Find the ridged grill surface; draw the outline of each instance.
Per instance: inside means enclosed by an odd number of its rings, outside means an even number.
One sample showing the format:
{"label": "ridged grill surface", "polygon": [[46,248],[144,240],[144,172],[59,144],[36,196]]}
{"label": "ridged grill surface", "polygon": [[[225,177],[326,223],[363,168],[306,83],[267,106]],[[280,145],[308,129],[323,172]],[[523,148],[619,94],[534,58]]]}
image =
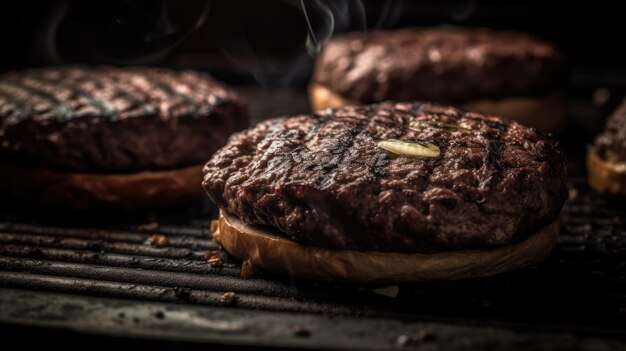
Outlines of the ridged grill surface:
{"label": "ridged grill surface", "polygon": [[[159,228],[140,232],[142,220],[133,224],[107,225],[106,229],[95,227],[69,227],[53,225],[58,219],[36,223],[15,219],[0,223],[0,286],[4,287],[110,297],[210,305],[222,305],[221,295],[229,290],[237,293],[237,302],[231,307],[267,310],[359,316],[380,316],[410,319],[434,318],[457,321],[473,320],[487,323],[506,324],[540,325],[577,330],[581,328],[623,334],[626,317],[626,262],[622,260],[626,252],[626,227],[622,204],[607,200],[586,189],[581,178],[572,184],[577,195],[567,202],[562,216],[563,224],[562,236],[550,259],[538,266],[490,278],[459,281],[401,285],[396,299],[376,294],[373,290],[378,287],[296,281],[261,273],[250,279],[240,278],[241,265],[222,251],[223,267],[214,267],[208,264],[205,256],[207,251],[219,249],[211,237],[207,209],[153,217]],[[157,248],[148,242],[154,233],[168,237],[167,246]]]}

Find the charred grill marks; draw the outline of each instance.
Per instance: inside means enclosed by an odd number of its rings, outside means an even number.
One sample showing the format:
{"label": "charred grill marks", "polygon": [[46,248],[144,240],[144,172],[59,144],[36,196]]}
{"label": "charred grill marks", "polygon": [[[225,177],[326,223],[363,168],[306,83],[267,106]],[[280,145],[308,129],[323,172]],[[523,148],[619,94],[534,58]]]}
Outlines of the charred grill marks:
{"label": "charred grill marks", "polygon": [[4,136],[0,150],[0,160],[21,168],[43,168],[58,172],[103,173],[124,173],[149,170],[176,169],[202,163],[220,146],[225,142],[228,135],[247,126],[247,113],[237,94],[206,75],[143,67],[116,68],[103,66],[93,67],[71,67],[43,68],[17,72],[10,72],[0,75],[0,135]]}
{"label": "charred grill marks", "polygon": [[[523,238],[556,219],[567,194],[564,157],[556,143],[531,129],[509,122],[427,103],[399,104],[389,102],[370,106],[348,107],[340,110],[263,122],[259,126],[233,136],[228,145],[216,153],[206,166],[203,185],[209,196],[228,212],[254,224],[270,225],[282,230],[288,238],[307,244],[345,249],[409,252],[504,245],[517,238]],[[377,146],[378,141],[391,137],[405,140],[414,139],[439,145],[442,155],[435,160],[388,155]],[[404,127],[414,120],[440,122],[467,126],[473,133],[451,133],[435,130],[411,131]],[[539,161],[552,169],[539,171],[536,165]],[[257,145],[283,145],[285,150]],[[325,164],[319,164],[320,155],[324,155]],[[547,199],[538,204],[536,198]],[[525,143],[537,146],[522,147]]]}

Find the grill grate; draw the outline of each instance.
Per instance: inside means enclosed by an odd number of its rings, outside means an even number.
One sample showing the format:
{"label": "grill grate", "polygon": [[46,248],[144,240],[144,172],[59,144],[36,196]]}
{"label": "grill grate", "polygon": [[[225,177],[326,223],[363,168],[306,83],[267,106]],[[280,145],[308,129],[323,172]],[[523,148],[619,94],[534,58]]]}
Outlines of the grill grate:
{"label": "grill grate", "polygon": [[[491,278],[448,282],[400,285],[396,299],[374,293],[375,287],[290,280],[265,273],[253,279],[240,279],[240,264],[223,253],[224,266],[212,267],[206,263],[205,252],[219,248],[211,239],[207,211],[196,211],[198,217],[177,217],[172,214],[157,216],[158,229],[153,232],[138,232],[142,222],[120,224],[106,229],[67,227],[14,220],[0,223],[0,287],[28,291],[67,293],[76,295],[183,304],[187,306],[222,306],[222,293],[229,291],[237,292],[235,305],[221,308],[255,310],[259,313],[286,312],[297,315],[389,318],[396,321],[412,322],[425,320],[446,323],[468,323],[494,327],[519,328],[540,331],[589,333],[606,337],[626,337],[626,264],[623,260],[626,249],[626,227],[623,204],[604,199],[587,190],[582,179],[576,179],[572,185],[578,195],[567,203],[563,215],[563,231],[559,244],[551,257],[539,266]],[[168,237],[167,247],[154,247],[147,242],[155,232]],[[390,348],[396,340],[391,338]]]}
{"label": "grill grate", "polygon": [[[293,280],[261,273],[253,279],[239,278],[241,265],[222,251],[223,267],[213,267],[206,263],[205,251],[218,249],[208,229],[215,212],[208,203],[147,213],[120,213],[115,221],[92,214],[50,214],[34,219],[5,210],[0,219],[0,323],[63,327],[100,334],[274,347],[389,349],[420,347],[421,343],[411,338],[425,328],[432,328],[437,336],[433,344],[446,349],[480,348],[493,345],[516,349],[548,344],[552,349],[593,346],[597,349],[613,349],[626,346],[615,340],[626,337],[626,209],[623,202],[606,199],[588,190],[583,177],[573,177],[571,186],[575,194],[564,207],[562,236],[556,249],[546,262],[520,271],[484,279],[401,285],[395,298],[377,294],[378,287]],[[151,246],[148,239],[155,233],[167,236],[169,242],[163,247]],[[222,294],[229,291],[236,292],[237,298],[233,305],[223,306]],[[294,332],[293,328],[302,325],[311,333]],[[146,231],[151,222],[158,222],[158,229]]]}

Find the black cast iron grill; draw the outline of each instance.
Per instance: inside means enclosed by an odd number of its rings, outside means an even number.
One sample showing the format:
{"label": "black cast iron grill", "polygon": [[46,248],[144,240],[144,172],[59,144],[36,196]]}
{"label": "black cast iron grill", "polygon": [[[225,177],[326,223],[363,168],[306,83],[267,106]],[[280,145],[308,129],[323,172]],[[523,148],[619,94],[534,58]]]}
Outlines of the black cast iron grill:
{"label": "black cast iron grill", "polygon": [[[572,194],[563,211],[561,240],[547,262],[520,271],[484,279],[399,285],[390,287],[321,283],[286,279],[261,272],[252,279],[240,278],[241,265],[222,251],[223,267],[212,267],[207,262],[205,252],[220,249],[211,238],[209,225],[216,212],[206,202],[189,207],[137,214],[121,214],[112,221],[110,214],[29,219],[24,215],[3,215],[0,225],[0,322],[6,325],[50,326],[93,333],[154,339],[278,347],[384,349],[435,347],[458,349],[500,346],[515,349],[546,345],[553,349],[584,346],[606,349],[625,346],[619,339],[626,337],[626,214],[624,203],[604,198],[589,190],[582,176],[572,179]],[[149,238],[155,234],[165,235],[169,241],[163,248],[150,245]],[[231,305],[223,300],[224,292],[236,292],[236,299]],[[144,225],[157,222],[158,228]]]}

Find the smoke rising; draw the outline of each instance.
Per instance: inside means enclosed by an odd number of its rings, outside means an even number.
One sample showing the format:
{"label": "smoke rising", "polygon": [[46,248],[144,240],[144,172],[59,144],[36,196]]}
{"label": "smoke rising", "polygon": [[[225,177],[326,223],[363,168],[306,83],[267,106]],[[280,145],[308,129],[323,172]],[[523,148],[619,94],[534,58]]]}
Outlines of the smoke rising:
{"label": "smoke rising", "polygon": [[[302,12],[308,28],[308,33],[306,39],[305,46],[310,56],[315,57],[319,52],[323,43],[331,37],[336,32],[346,31],[346,29],[359,30],[364,30],[367,24],[366,19],[365,9],[361,1],[331,1],[317,0],[309,1],[301,0],[301,4]],[[316,17],[319,19],[315,22]]]}

